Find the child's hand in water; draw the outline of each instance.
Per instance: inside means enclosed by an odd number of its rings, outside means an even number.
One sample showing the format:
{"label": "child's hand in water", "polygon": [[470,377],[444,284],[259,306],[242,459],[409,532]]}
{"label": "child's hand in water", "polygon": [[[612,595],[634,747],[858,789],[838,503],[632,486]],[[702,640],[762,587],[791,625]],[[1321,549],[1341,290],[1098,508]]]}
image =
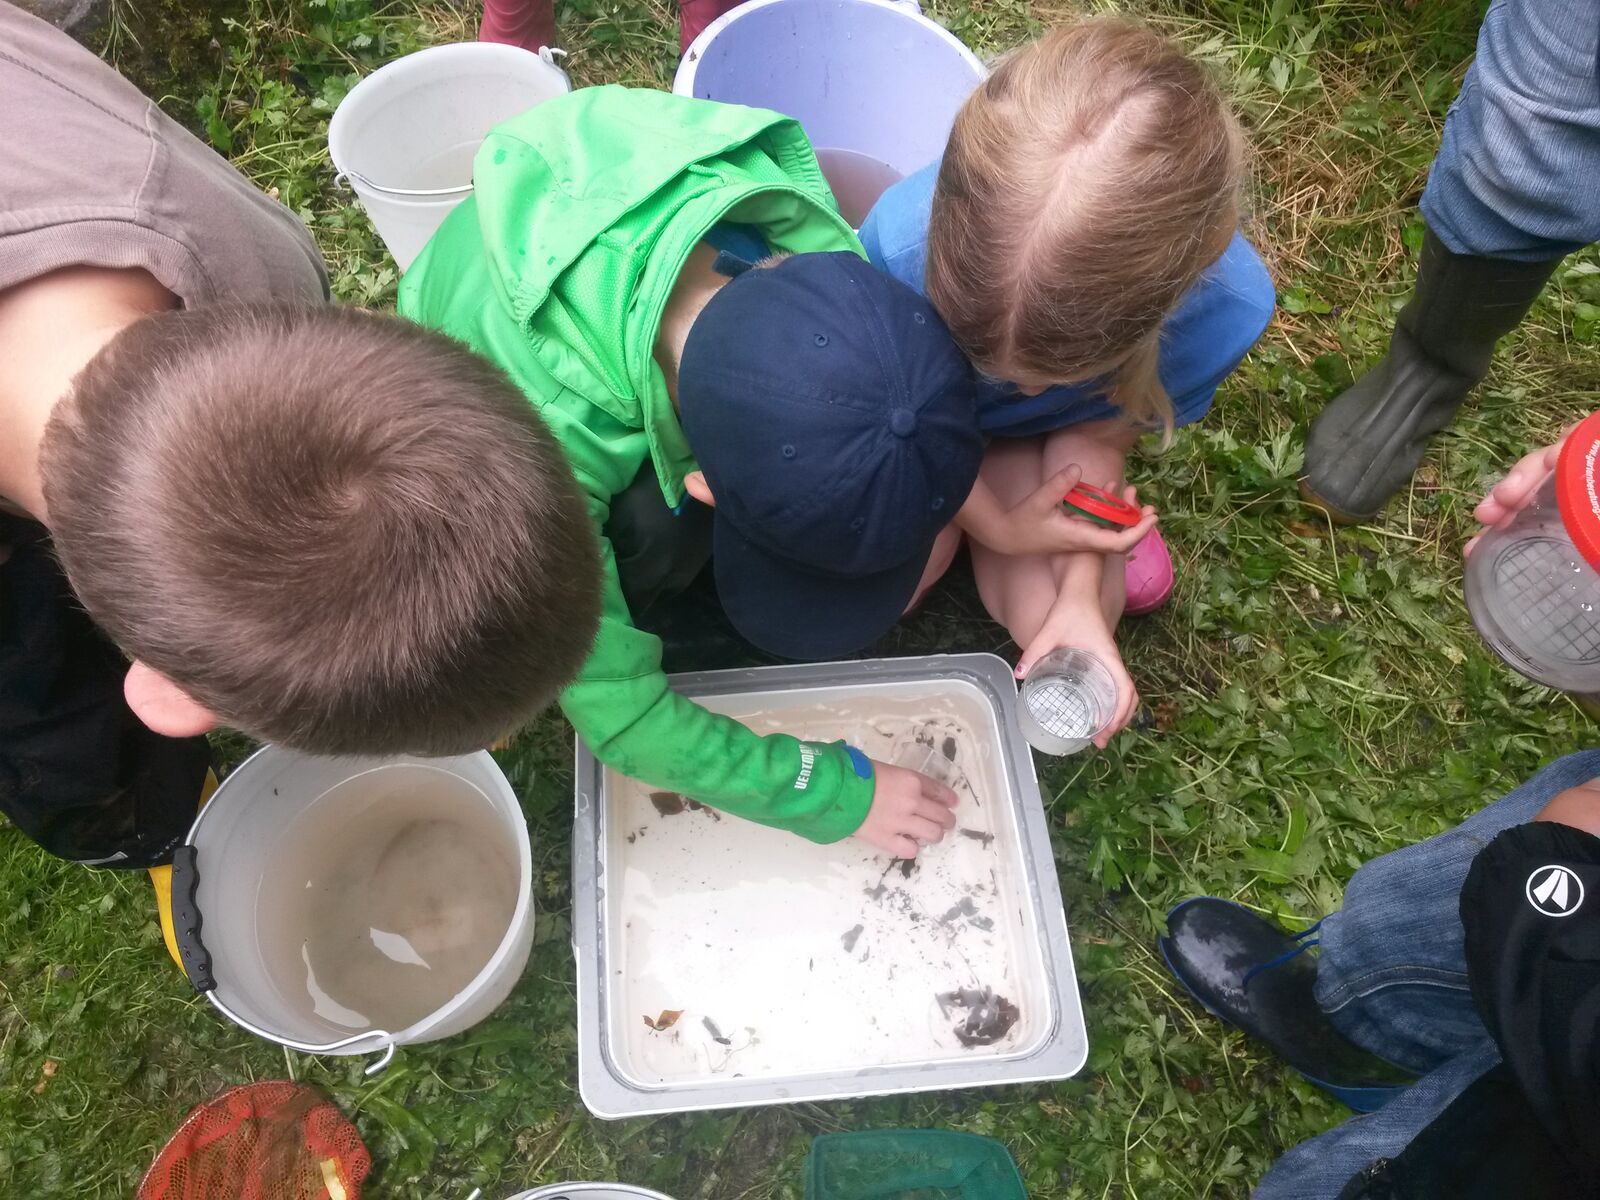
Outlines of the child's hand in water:
{"label": "child's hand in water", "polygon": [[[1555,444],[1534,451],[1521,459],[1475,508],[1474,516],[1484,528],[1502,528],[1530,503],[1535,492],[1548,474],[1555,469],[1560,451],[1573,427],[1568,427]],[[1463,551],[1464,556],[1470,554],[1480,538],[1481,533],[1468,540]]]}
{"label": "child's hand in water", "polygon": [[[1007,512],[998,541],[1003,543],[990,548],[1009,555],[1050,554],[1088,552],[1107,554],[1125,554],[1141,541],[1158,522],[1154,506],[1143,506],[1143,518],[1136,525],[1125,528],[1107,528],[1067,512],[1062,505],[1063,497],[1081,481],[1081,469],[1073,464],[1054,475],[1032,494]],[[1130,503],[1137,503],[1136,490],[1130,486],[1122,489],[1122,497]],[[1117,487],[1113,485],[1106,490],[1116,493]]]}
{"label": "child's hand in water", "polygon": [[922,845],[938,843],[955,823],[954,811],[959,799],[950,788],[928,777],[901,767],[874,761],[874,794],[868,815],[854,835],[898,858],[915,859]]}

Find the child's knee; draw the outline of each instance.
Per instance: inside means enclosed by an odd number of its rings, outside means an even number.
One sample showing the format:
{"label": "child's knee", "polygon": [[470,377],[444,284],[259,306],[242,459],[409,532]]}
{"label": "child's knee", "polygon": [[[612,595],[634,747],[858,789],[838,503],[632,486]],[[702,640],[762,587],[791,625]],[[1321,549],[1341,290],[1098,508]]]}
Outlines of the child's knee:
{"label": "child's knee", "polygon": [[1540,810],[1534,820],[1561,823],[1600,837],[1600,780],[1592,780],[1586,783],[1562,791]]}

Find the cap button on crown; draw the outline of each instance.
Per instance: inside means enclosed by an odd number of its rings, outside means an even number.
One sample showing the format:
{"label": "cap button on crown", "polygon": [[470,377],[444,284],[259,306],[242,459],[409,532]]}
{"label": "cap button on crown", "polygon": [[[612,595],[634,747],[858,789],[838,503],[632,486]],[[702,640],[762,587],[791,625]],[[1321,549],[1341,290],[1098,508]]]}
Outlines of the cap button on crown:
{"label": "cap button on crown", "polygon": [[889,424],[891,430],[897,437],[908,438],[914,434],[917,428],[917,416],[911,409],[904,407],[898,407],[891,411]]}

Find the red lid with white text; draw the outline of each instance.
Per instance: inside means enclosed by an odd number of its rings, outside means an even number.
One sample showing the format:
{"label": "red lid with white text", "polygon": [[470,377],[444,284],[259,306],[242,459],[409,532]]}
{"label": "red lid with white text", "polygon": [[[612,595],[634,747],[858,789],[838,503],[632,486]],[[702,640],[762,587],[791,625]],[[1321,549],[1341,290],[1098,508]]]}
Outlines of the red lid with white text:
{"label": "red lid with white text", "polygon": [[1596,476],[1600,463],[1600,411],[1584,419],[1567,438],[1559,455],[1556,470],[1556,490],[1558,506],[1563,524],[1575,547],[1591,566],[1600,571],[1600,479]]}

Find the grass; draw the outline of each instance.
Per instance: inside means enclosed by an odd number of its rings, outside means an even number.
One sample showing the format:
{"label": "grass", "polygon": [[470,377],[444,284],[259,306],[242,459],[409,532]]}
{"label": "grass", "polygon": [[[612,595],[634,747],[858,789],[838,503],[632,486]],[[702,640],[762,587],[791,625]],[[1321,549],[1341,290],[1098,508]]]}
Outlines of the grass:
{"label": "grass", "polygon": [[[1283,302],[1278,321],[1204,422],[1134,469],[1142,493],[1158,501],[1179,567],[1179,592],[1164,613],[1126,627],[1124,651],[1149,706],[1140,726],[1103,755],[1040,763],[1092,1038],[1090,1067],[1066,1084],[606,1124],[587,1117],[575,1094],[573,971],[568,943],[569,740],[552,715],[501,756],[525,799],[537,854],[538,941],[523,984],[495,1017],[459,1039],[404,1051],[388,1074],[365,1081],[356,1064],[290,1055],[219,1022],[164,959],[143,877],[91,872],[47,860],[11,830],[0,839],[0,1193],[19,1196],[124,1196],[185,1111],[235,1081],[289,1075],[322,1083],[355,1118],[379,1165],[368,1194],[385,1197],[497,1197],[559,1178],[627,1179],[690,1200],[773,1200],[800,1196],[802,1156],[813,1134],[874,1126],[946,1126],[1000,1137],[1013,1149],[1037,1198],[1243,1196],[1278,1153],[1349,1114],[1179,997],[1151,947],[1167,907],[1193,893],[1221,893],[1294,923],[1337,907],[1344,882],[1363,860],[1447,828],[1553,757],[1592,742],[1592,727],[1569,700],[1520,681],[1481,648],[1462,609],[1459,554],[1475,499],[1506,464],[1590,406],[1599,383],[1600,260],[1577,255],[1502,351],[1491,378],[1381,522],[1337,531],[1299,505],[1294,487],[1307,419],[1382,350],[1422,232],[1415,207],[1444,115],[1470,56],[1481,6],[1473,0],[1397,4],[1376,0],[1149,0],[1127,6],[1181,38],[1232,82],[1256,147],[1251,232],[1273,266]],[[236,0],[202,11],[167,0],[114,8],[107,53],[160,101],[303,215],[321,243],[344,301],[388,305],[396,276],[361,214],[334,184],[323,141],[327,113],[357,76],[398,53],[468,32],[472,18],[448,5],[358,0]],[[673,15],[664,0],[572,0],[559,10],[577,82],[667,83],[677,48]],[[1074,13],[1114,7],[1047,0],[935,0],[930,11],[985,54],[1003,49]],[[963,585],[948,587],[891,639],[892,653],[1009,649]]]}

